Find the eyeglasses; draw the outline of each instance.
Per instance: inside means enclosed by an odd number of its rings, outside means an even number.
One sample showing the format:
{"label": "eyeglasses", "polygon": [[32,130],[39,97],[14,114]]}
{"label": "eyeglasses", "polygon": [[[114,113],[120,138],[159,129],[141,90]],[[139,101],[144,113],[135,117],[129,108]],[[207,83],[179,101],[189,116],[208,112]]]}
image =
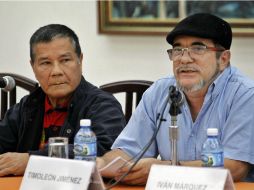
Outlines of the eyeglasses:
{"label": "eyeglasses", "polygon": [[205,54],[205,52],[209,50],[212,51],[224,51],[226,50],[222,48],[210,47],[203,45],[193,45],[187,48],[175,47],[172,49],[168,49],[167,52],[169,56],[170,60],[175,61],[179,60],[182,56],[183,55],[185,50],[188,52],[190,57],[193,58],[197,55],[201,55]]}

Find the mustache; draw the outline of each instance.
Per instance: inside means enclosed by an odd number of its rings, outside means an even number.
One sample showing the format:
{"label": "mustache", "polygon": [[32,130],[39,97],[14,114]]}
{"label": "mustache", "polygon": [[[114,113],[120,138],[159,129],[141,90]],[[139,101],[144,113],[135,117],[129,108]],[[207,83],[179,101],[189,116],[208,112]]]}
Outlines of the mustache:
{"label": "mustache", "polygon": [[182,72],[192,71],[193,72],[199,72],[202,70],[196,65],[181,65],[177,67],[176,66],[176,71],[177,73]]}

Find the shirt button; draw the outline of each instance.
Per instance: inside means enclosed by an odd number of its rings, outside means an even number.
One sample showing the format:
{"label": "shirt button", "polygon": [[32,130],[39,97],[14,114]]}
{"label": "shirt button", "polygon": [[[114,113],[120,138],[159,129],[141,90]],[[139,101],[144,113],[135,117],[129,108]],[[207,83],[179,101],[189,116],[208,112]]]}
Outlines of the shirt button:
{"label": "shirt button", "polygon": [[71,133],[71,129],[67,129],[66,131],[68,135],[69,134]]}

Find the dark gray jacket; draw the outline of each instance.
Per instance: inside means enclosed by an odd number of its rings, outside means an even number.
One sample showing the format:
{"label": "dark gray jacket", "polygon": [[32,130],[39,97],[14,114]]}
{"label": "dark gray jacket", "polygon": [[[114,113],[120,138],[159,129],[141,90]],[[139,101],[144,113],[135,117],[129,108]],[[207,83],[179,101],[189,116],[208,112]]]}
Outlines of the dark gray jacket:
{"label": "dark gray jacket", "polygon": [[[121,106],[117,100],[111,95],[99,89],[88,82],[83,77],[81,82],[75,91],[68,109],[68,115],[60,132],[59,136],[68,137],[70,144],[73,144],[74,137],[80,127],[79,125],[80,119],[91,119],[92,123],[92,129],[97,137],[97,155],[100,156],[107,152],[116,138],[125,126],[125,121]],[[29,95],[22,98],[20,102],[9,109],[6,113],[2,121],[0,121],[0,153],[11,152],[28,152],[34,154],[47,154],[46,149],[44,152],[38,151],[40,143],[43,126],[44,112],[44,106],[45,94],[40,87],[36,91]]]}

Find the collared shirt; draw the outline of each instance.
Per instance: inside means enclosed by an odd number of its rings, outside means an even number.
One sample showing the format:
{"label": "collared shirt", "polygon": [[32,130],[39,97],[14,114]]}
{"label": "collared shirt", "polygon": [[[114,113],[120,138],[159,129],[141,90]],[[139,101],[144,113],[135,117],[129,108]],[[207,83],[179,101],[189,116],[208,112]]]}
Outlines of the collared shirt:
{"label": "collared shirt", "polygon": [[[206,138],[206,134],[207,128],[218,128],[219,132],[219,137],[224,149],[224,157],[226,158],[245,161],[254,164],[254,151],[253,147],[254,143],[254,81],[248,79],[239,73],[238,69],[228,66],[210,86],[206,95],[201,109],[195,121],[193,122],[188,104],[186,100],[181,107],[181,113],[177,118],[178,133],[179,132],[177,144],[178,150],[178,159],[182,161],[187,160],[199,160],[201,152],[202,145]],[[162,122],[161,127],[157,135],[155,140],[145,154],[144,157],[157,157],[159,154],[163,160],[171,160],[171,149],[169,135],[169,128],[171,124],[171,118],[169,114],[169,109],[170,105],[167,102],[168,91],[170,85],[176,85],[175,77],[166,77],[155,82],[144,94],[139,104],[126,127],[118,137],[114,143],[111,149],[119,148],[123,150],[131,156],[137,155],[145,146],[150,140],[158,126],[159,120],[163,107],[167,104],[163,117],[166,121]]]}

